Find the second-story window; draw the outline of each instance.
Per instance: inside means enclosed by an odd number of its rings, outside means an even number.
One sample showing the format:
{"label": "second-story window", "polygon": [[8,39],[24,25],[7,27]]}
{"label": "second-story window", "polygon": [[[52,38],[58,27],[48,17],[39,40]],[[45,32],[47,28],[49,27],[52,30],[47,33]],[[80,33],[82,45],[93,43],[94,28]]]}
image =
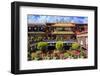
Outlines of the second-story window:
{"label": "second-story window", "polygon": [[65,30],[63,31],[72,31],[72,29],[68,27],[63,29]]}

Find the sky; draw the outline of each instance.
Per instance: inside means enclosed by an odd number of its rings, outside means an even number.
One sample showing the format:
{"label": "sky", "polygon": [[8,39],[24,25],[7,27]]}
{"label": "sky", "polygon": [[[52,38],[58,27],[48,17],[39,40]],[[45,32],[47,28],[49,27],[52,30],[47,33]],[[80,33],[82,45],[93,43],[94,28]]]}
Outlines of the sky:
{"label": "sky", "polygon": [[43,15],[29,15],[27,16],[28,24],[32,23],[36,24],[40,23],[45,24],[46,23],[50,23],[63,22],[70,22],[75,23],[84,24],[88,23],[88,17],[86,17],[80,16],[82,17],[78,16],[57,16]]}

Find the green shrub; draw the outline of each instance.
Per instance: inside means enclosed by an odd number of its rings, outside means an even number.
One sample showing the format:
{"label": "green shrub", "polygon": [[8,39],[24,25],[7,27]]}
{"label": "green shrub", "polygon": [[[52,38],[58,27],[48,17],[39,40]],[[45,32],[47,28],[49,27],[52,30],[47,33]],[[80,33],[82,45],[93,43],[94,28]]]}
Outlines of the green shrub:
{"label": "green shrub", "polygon": [[41,50],[41,51],[45,50],[48,45],[48,43],[46,42],[38,42],[37,45],[37,49]]}
{"label": "green shrub", "polygon": [[71,49],[74,50],[78,50],[80,46],[79,43],[73,43]]}
{"label": "green shrub", "polygon": [[57,41],[55,46],[57,50],[62,50],[64,45],[62,41]]}
{"label": "green shrub", "polygon": [[70,56],[68,53],[64,53],[64,57],[67,58]]}

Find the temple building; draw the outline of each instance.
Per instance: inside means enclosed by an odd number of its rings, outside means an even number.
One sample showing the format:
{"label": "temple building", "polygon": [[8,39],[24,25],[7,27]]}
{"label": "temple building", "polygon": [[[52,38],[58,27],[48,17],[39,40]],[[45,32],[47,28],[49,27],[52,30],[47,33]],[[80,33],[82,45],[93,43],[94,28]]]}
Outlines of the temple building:
{"label": "temple building", "polygon": [[80,27],[80,32],[76,33],[77,38],[78,42],[83,48],[87,50],[88,48],[88,27],[85,23],[84,25],[80,25],[81,29]]}
{"label": "temple building", "polygon": [[79,43],[85,48],[87,48],[87,39],[88,41],[87,36],[87,24],[82,24],[68,23],[46,23],[42,24],[28,24],[28,39],[30,40],[30,44],[32,44],[32,45],[36,43],[37,42],[43,41],[48,42],[50,46],[54,47],[54,46],[57,40],[58,41],[63,41],[64,43],[64,45],[70,44],[70,46],[73,42],[77,42]]}
{"label": "temple building", "polygon": [[75,26],[75,24],[73,23],[57,23],[50,26],[53,28],[53,29],[51,33],[53,33],[51,34],[57,36],[55,37],[60,39],[66,41],[73,39],[74,39],[75,34],[73,30],[73,29]]}

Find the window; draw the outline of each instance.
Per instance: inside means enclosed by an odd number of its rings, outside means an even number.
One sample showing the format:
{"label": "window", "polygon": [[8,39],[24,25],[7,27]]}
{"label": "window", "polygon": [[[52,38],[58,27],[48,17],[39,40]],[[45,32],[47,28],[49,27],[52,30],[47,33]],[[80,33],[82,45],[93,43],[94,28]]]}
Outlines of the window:
{"label": "window", "polygon": [[55,31],[64,31],[64,28],[62,27],[59,27],[55,28]]}
{"label": "window", "polygon": [[71,31],[71,28],[64,28],[65,31]]}

